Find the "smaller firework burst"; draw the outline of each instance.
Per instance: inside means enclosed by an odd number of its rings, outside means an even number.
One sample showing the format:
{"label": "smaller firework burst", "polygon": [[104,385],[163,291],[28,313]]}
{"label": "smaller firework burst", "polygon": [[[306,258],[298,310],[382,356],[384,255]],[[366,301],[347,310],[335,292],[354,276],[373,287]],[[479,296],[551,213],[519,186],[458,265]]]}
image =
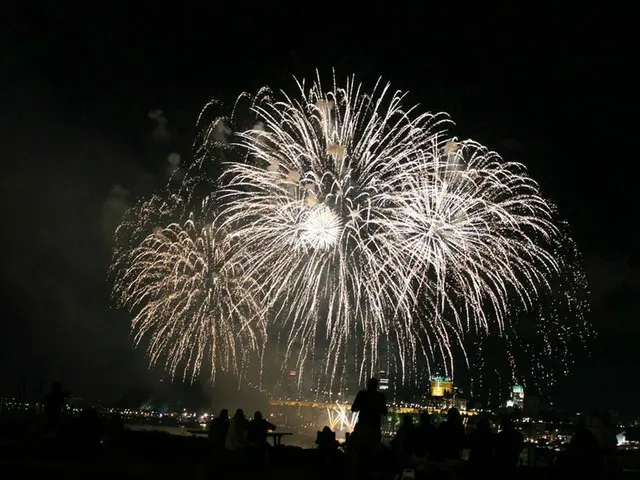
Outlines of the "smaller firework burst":
{"label": "smaller firework burst", "polygon": [[113,294],[119,306],[129,309],[135,316],[131,324],[137,345],[145,339],[148,344],[147,351],[151,366],[163,359],[172,376],[181,370],[185,377],[195,378],[203,365],[210,365],[212,379],[218,370],[236,372],[249,360],[249,355],[263,347],[266,335],[259,287],[232,260],[231,246],[224,234],[211,223],[199,228],[192,215],[185,223],[156,228],[137,246],[116,259],[116,276]]}

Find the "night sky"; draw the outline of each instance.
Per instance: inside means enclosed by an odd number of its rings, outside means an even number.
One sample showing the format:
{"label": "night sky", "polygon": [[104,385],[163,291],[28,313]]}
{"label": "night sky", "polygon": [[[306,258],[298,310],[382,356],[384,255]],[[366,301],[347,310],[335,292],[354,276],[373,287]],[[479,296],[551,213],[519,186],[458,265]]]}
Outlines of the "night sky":
{"label": "night sky", "polygon": [[[635,410],[640,391],[636,378],[640,362],[636,353],[640,322],[638,257],[636,128],[634,62],[628,12],[587,8],[556,11],[459,9],[421,6],[422,2],[368,2],[358,9],[320,1],[301,8],[241,5],[240,1],[208,8],[189,8],[190,2],[149,2],[149,8],[132,7],[136,2],[87,3],[81,10],[70,2],[15,2],[5,5],[0,33],[0,144],[2,149],[1,202],[2,216],[0,314],[0,393],[17,393],[24,377],[29,392],[58,378],[80,396],[114,398],[137,385],[152,384],[160,374],[147,372],[142,351],[132,350],[127,316],[111,309],[106,274],[110,252],[109,232],[128,203],[163,184],[167,154],[174,150],[188,160],[198,111],[213,96],[230,101],[242,90],[253,91],[264,84],[289,90],[294,86],[292,75],[309,77],[317,66],[325,76],[335,67],[339,77],[354,73],[369,86],[380,76],[410,94],[408,101],[431,111],[447,110],[456,122],[455,136],[476,139],[499,151],[508,160],[523,161],[571,225],[583,254],[592,289],[590,319],[599,333],[590,354],[576,366],[574,375],[562,382],[556,396],[559,403]],[[168,121],[166,145],[153,143],[154,122],[147,116],[151,109],[162,109]]]}

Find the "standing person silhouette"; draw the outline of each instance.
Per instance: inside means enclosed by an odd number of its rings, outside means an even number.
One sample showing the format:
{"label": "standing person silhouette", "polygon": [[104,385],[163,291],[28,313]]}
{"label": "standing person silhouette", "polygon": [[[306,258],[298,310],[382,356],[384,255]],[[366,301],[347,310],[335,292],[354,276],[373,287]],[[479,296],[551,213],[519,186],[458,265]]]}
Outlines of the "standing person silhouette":
{"label": "standing person silhouette", "polygon": [[367,388],[358,392],[350,411],[358,413],[358,420],[354,432],[354,445],[358,463],[361,471],[365,475],[364,469],[371,469],[373,468],[379,452],[381,443],[381,425],[382,417],[387,415],[388,412],[386,398],[384,394],[378,390],[378,380],[372,377],[367,383]]}
{"label": "standing person silhouette", "polygon": [[436,440],[438,456],[443,459],[448,460],[460,460],[466,437],[465,428],[459,411],[455,408],[450,408],[447,413],[447,420],[440,423],[436,431]]}
{"label": "standing person silhouette", "polygon": [[60,382],[54,382],[50,393],[45,397],[44,402],[47,426],[49,430],[57,432],[60,426],[69,395],[69,391],[63,391]]}
{"label": "standing person silhouette", "polygon": [[520,458],[524,445],[524,437],[522,433],[516,429],[511,419],[507,417],[502,420],[502,429],[497,435],[495,448],[497,468],[502,471],[503,478],[512,478],[516,476],[515,470],[518,466]]}
{"label": "standing person silhouette", "polygon": [[248,421],[246,418],[242,409],[237,409],[236,412],[230,422],[225,441],[225,446],[228,451],[237,451],[242,449],[247,445]]}
{"label": "standing person silhouette", "polygon": [[220,416],[211,420],[209,434],[209,438],[213,446],[214,450],[218,453],[224,450],[226,437],[228,432],[230,423],[228,409],[222,409],[220,415]]}

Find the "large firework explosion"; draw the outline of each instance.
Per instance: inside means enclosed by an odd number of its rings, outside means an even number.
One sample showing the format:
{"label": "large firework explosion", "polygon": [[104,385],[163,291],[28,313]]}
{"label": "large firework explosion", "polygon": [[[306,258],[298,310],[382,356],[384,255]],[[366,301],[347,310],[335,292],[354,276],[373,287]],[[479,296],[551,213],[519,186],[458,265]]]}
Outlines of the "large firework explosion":
{"label": "large firework explosion", "polygon": [[[538,299],[552,289],[552,278],[562,275],[566,263],[555,247],[561,234],[552,207],[520,164],[506,162],[474,141],[458,141],[446,132],[447,116],[402,109],[403,95],[380,83],[367,93],[352,77],[340,88],[334,77],[331,89],[324,91],[319,79],[308,87],[302,82],[296,97],[282,93],[277,100],[266,88],[253,98],[242,95],[231,116],[199,121],[204,126],[194,162],[174,200],[142,203],[127,219],[128,231],[148,231],[149,217],[157,218],[159,206],[191,216],[194,199],[213,193],[206,165],[223,161],[223,174],[217,191],[218,215],[199,214],[195,223],[216,225],[217,239],[226,249],[224,255],[233,272],[235,294],[224,297],[225,306],[215,305],[214,296],[201,300],[210,282],[204,273],[188,280],[177,254],[162,256],[157,234],[144,236],[116,256],[116,271],[121,271],[114,291],[122,304],[137,312],[134,331],[152,335],[151,360],[167,354],[172,370],[180,358],[197,371],[202,355],[191,352],[211,348],[219,354],[214,360],[223,366],[236,350],[223,342],[226,334],[235,339],[251,332],[250,347],[257,347],[254,318],[267,319],[282,340],[285,353],[281,367],[316,373],[331,381],[347,368],[362,378],[381,368],[398,372],[402,378],[413,375],[423,359],[427,369],[453,370],[454,346],[464,355],[465,338],[478,334],[514,335],[521,311],[538,309]],[[212,261],[191,233],[164,237],[180,244],[180,255],[200,258],[197,269]],[[224,310],[251,297],[251,302],[237,309],[251,320],[230,321]],[[168,303],[182,301],[184,330],[173,328],[178,320]],[[148,264],[164,271],[163,288],[155,286]],[[164,340],[167,331],[184,336],[179,342]],[[245,117],[238,114],[243,100],[248,104]],[[164,291],[167,298],[151,295]]]}
{"label": "large firework explosion", "polygon": [[318,82],[307,94],[301,84],[302,99],[267,100],[253,105],[252,110],[262,121],[261,128],[238,132],[238,143],[247,153],[246,161],[228,163],[221,197],[223,208],[220,216],[251,261],[252,274],[265,289],[274,323],[288,333],[285,363],[293,363],[299,371],[315,363],[325,365],[324,374],[334,379],[340,365],[348,357],[362,375],[369,373],[379,361],[379,347],[390,342],[399,349],[396,358],[404,376],[406,362],[417,356],[419,343],[413,323],[411,297],[407,294],[404,252],[389,234],[394,225],[390,221],[398,208],[386,200],[403,186],[405,171],[411,164],[422,160],[422,150],[440,120],[427,113],[412,119],[400,107],[401,96],[393,94],[388,87],[376,87],[371,94],[364,94],[355,82],[349,81],[346,88],[323,92]]}

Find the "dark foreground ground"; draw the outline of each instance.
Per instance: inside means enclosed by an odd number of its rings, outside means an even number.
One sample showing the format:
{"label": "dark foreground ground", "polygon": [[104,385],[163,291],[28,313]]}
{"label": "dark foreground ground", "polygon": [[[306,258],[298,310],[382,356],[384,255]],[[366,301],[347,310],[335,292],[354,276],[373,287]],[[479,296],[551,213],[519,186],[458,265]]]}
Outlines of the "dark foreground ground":
{"label": "dark foreground ground", "polygon": [[[315,450],[286,447],[271,450],[271,459],[267,467],[260,467],[253,459],[244,457],[239,459],[217,456],[212,453],[206,439],[193,437],[179,437],[164,433],[123,431],[117,438],[107,440],[89,437],[59,438],[32,436],[26,438],[0,439],[0,479],[43,478],[47,477],[71,479],[88,478],[108,479],[143,478],[150,480],[171,479],[253,478],[286,480],[291,479],[355,479],[356,475],[344,457],[329,465],[322,462]],[[468,471],[468,466],[460,465],[455,476],[450,475],[455,469],[447,469],[451,473],[446,473],[435,467],[418,475],[416,479],[479,478],[478,472]],[[519,480],[556,478],[565,480],[568,475],[550,468],[520,468],[516,474]],[[392,479],[396,472],[390,463],[380,458],[381,467],[376,479]],[[622,474],[623,479],[640,478],[638,473],[628,471]],[[490,478],[499,478],[496,472],[490,472]]]}

